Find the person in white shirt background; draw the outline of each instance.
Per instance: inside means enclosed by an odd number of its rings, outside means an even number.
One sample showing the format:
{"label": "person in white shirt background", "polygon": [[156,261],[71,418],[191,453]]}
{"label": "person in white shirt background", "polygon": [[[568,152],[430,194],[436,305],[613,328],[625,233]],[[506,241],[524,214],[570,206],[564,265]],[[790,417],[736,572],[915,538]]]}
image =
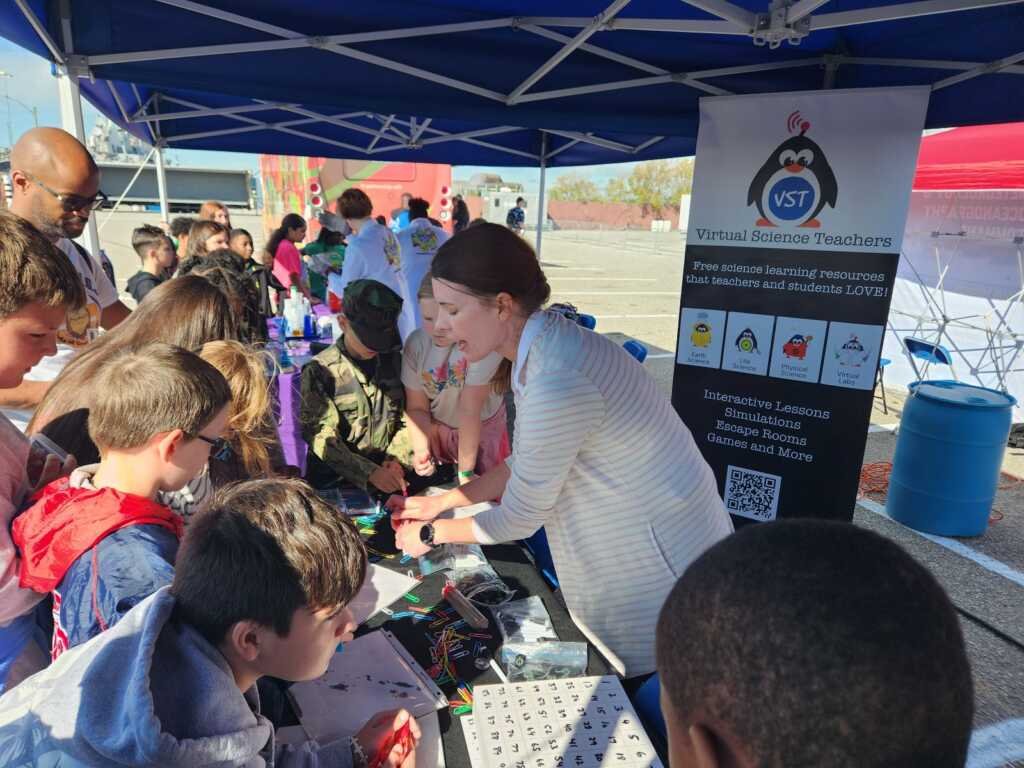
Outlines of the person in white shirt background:
{"label": "person in white shirt background", "polygon": [[416,297],[424,277],[429,272],[431,263],[439,247],[450,238],[442,228],[431,223],[428,217],[429,202],[421,198],[411,198],[408,207],[410,224],[397,233],[401,256],[401,274],[408,299],[403,306],[403,319],[407,327],[414,329],[423,327],[419,302]]}
{"label": "person in white shirt background", "polygon": [[[350,282],[360,279],[372,279],[384,284],[402,298],[404,307],[410,301],[401,276],[402,257],[399,243],[392,231],[372,218],[373,205],[366,193],[357,188],[349,188],[342,193],[337,202],[338,213],[346,222],[353,233],[349,236],[342,273],[328,275],[328,291],[338,297],[343,297],[345,288]],[[413,330],[404,312],[399,321],[399,330],[403,342]]]}
{"label": "person in white shirt background", "polygon": [[[436,545],[450,543],[498,543],[526,538],[544,526],[564,598],[573,620],[623,677],[646,676],[655,670],[654,632],[662,602],[688,565],[706,549],[732,532],[732,523],[719,496],[716,479],[684,423],[648,372],[618,344],[555,313],[540,311],[550,296],[550,287],[531,246],[507,227],[486,223],[466,229],[441,247],[432,264],[433,290],[440,308],[435,330],[447,332],[471,364],[497,351],[504,359],[498,373],[514,391],[517,416],[511,457],[472,482],[435,497],[389,498],[398,546],[411,556],[421,556]],[[500,504],[464,519],[436,519],[443,511],[501,497]]]}
{"label": "person in white shirt background", "polygon": [[116,287],[112,284],[98,259],[71,241],[82,234],[92,211],[101,205],[106,198],[100,190],[100,172],[88,150],[70,134],[58,128],[40,127],[28,131],[19,138],[11,152],[11,211],[32,224],[46,237],[62,250],[83,280],[87,298],[86,307],[70,316],[58,336],[58,353],[38,363],[17,388],[0,391],[0,409],[22,429],[53,381],[78,349],[89,343],[101,329],[111,329],[126,318],[131,311],[118,299]]}

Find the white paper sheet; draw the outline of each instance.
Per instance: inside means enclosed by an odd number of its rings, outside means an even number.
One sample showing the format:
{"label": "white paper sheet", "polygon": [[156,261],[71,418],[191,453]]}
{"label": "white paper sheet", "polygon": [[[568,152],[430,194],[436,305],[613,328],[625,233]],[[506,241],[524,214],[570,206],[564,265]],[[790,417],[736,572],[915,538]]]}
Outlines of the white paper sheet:
{"label": "white paper sheet", "polygon": [[279,744],[300,745],[310,740],[310,739],[301,725],[295,725],[275,729],[275,742]]}
{"label": "white paper sheet", "polygon": [[322,744],[356,733],[367,720],[377,712],[401,708],[407,709],[416,717],[431,713],[447,705],[447,699],[418,664],[389,632],[378,630],[346,643],[343,652],[335,655],[325,675],[318,679],[293,685],[289,692],[302,726],[309,735]]}
{"label": "white paper sheet", "polygon": [[479,685],[474,689],[474,715],[479,752],[479,768],[498,768],[513,761],[524,760],[535,766],[575,768],[663,768],[661,763],[617,677],[609,675],[601,677],[586,677],[543,680],[519,683]]}
{"label": "white paper sheet", "polygon": [[435,711],[416,719],[421,731],[421,738],[416,751],[416,768],[445,768],[446,766],[438,716]]}
{"label": "white paper sheet", "polygon": [[405,575],[370,563],[367,573],[366,581],[349,606],[356,622],[360,625],[378,612],[418,586],[418,581]]}
{"label": "white paper sheet", "polygon": [[476,727],[473,715],[463,715],[459,719],[469,757],[471,768],[485,768],[480,752]]}

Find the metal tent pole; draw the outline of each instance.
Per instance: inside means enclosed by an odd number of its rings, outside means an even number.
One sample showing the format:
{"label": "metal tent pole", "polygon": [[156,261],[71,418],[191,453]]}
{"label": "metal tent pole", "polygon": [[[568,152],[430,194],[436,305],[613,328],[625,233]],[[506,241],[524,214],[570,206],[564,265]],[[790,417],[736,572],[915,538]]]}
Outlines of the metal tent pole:
{"label": "metal tent pole", "polygon": [[164,150],[162,145],[158,144],[155,148],[155,161],[158,189],[159,201],[162,221],[166,222],[170,221],[164,157]]}
{"label": "metal tent pole", "polygon": [[542,237],[545,221],[545,190],[546,172],[548,137],[546,132],[542,131],[541,136],[540,159],[540,172],[538,201],[537,224],[536,249],[538,258],[540,258],[541,252]]}
{"label": "metal tent pole", "polygon": [[[60,63],[57,68],[58,87],[61,111],[62,127],[77,138],[85,146],[86,139],[80,90],[78,80],[79,73],[68,62],[67,56],[74,52],[72,33],[70,0],[61,0],[59,4],[60,24],[63,43],[63,55],[57,58]],[[90,215],[83,236],[87,250],[96,260],[97,265],[101,262],[100,251],[100,242],[95,217]]]}
{"label": "metal tent pole", "polygon": [[98,231],[102,232],[107,223],[110,221],[116,211],[130,192],[138,178],[148,165],[151,157],[157,152],[157,147],[153,146],[150,151],[140,164],[135,173],[110,210],[107,214],[104,220],[99,226]]}
{"label": "metal tent pole", "polygon": [[[60,100],[62,127],[77,138],[85,146],[86,140],[80,91],[77,76],[71,73],[64,67],[58,67],[58,87]],[[85,247],[99,261],[100,243],[95,216],[90,216],[83,236]]]}

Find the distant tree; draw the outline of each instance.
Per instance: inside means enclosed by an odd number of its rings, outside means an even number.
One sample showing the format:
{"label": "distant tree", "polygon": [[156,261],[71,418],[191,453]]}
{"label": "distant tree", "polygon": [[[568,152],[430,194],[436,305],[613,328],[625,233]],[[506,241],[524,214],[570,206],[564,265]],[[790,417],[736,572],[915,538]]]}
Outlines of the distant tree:
{"label": "distant tree", "polygon": [[631,203],[632,199],[628,184],[628,177],[624,175],[611,178],[606,184],[605,189],[605,198],[608,202],[627,203]]}
{"label": "distant tree", "polygon": [[583,202],[598,201],[602,199],[601,191],[595,183],[578,172],[569,172],[559,177],[550,189],[550,198],[554,200]]}
{"label": "distant tree", "polygon": [[656,160],[637,163],[628,175],[612,178],[605,187],[606,200],[642,206],[645,213],[652,212],[660,216],[666,208],[679,206],[681,195],[692,192],[693,170],[693,158],[684,158],[677,160]]}

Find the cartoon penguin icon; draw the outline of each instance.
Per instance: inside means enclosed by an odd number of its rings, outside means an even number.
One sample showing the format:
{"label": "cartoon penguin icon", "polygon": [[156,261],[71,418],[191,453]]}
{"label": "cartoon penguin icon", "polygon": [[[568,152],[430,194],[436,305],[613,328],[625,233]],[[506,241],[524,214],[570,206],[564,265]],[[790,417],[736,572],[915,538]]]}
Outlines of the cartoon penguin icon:
{"label": "cartoon penguin icon", "polygon": [[850,339],[843,344],[835,354],[841,366],[850,367],[860,367],[862,363],[866,362],[870,355],[859,339],[855,334],[851,334]]}
{"label": "cartoon penguin icon", "polygon": [[735,346],[742,352],[749,354],[758,354],[758,348],[757,339],[751,328],[745,328],[738,336],[735,342]]}
{"label": "cartoon penguin icon", "polygon": [[808,349],[808,346],[814,337],[812,336],[804,336],[801,334],[794,334],[783,346],[783,352],[785,356],[801,360],[805,360]]}
{"label": "cartoon penguin icon", "polygon": [[712,336],[711,328],[706,322],[698,322],[693,326],[693,330],[691,334],[691,342],[695,347],[706,348],[711,344]]}
{"label": "cartoon penguin icon", "polygon": [[755,205],[761,216],[755,226],[763,227],[778,226],[821,227],[817,217],[826,204],[835,208],[838,195],[838,184],[832,168],[819,145],[804,135],[810,124],[806,121],[801,124],[801,133],[781,143],[772,153],[753,179],[748,191],[747,206]]}

